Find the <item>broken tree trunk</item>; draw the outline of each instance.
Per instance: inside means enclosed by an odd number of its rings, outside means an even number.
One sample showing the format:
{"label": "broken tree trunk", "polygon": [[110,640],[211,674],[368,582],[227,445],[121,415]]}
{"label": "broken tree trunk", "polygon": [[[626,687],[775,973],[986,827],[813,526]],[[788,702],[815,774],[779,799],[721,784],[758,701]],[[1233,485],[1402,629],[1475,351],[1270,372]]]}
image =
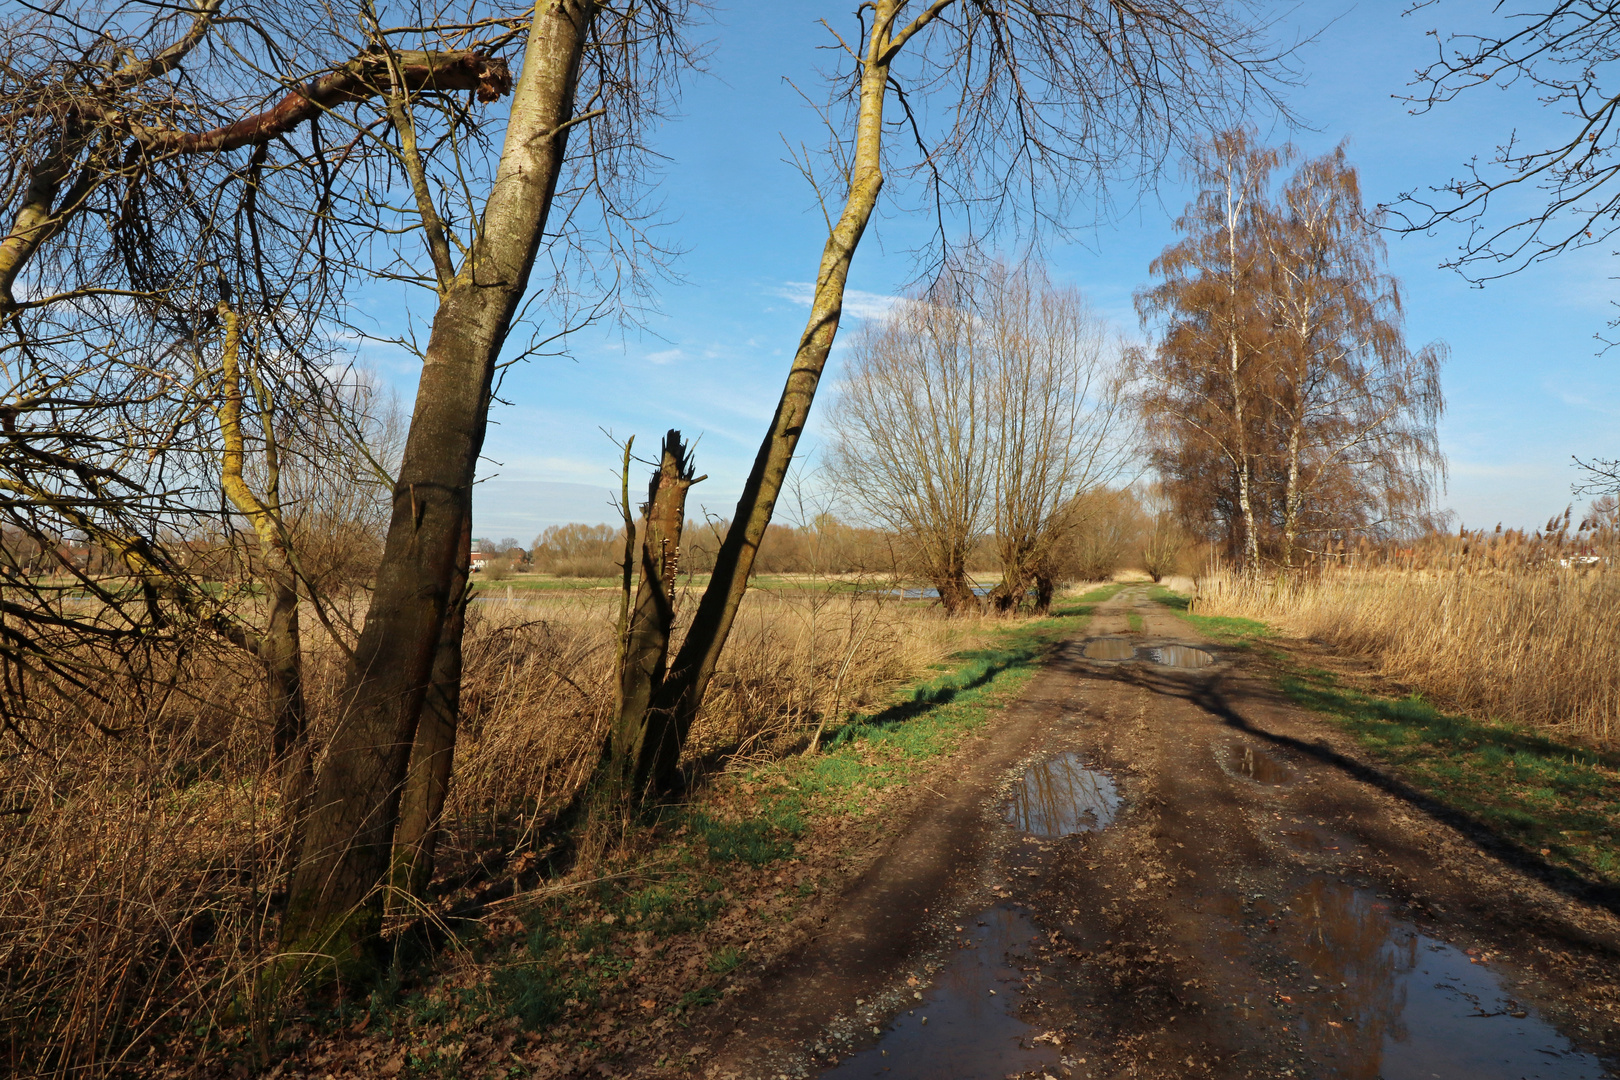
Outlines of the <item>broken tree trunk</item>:
{"label": "broken tree trunk", "polygon": [[884,184],[882,169],[883,116],[891,65],[907,41],[948,5],[938,0],[903,29],[895,26],[904,4],[898,0],[875,0],[871,26],[862,57],[854,152],[845,206],[825,243],[809,316],[773,419],[759,450],[690,628],[652,707],[672,720],[674,737],[658,742],[650,782],[655,789],[670,790],[678,784],[680,751],[697,716],[748,585],[750,574],[805,424],[838,329],[849,269]]}
{"label": "broken tree trunk", "polygon": [[627,624],[619,674],[619,709],[611,735],[609,767],[618,796],[634,803],[646,795],[659,757],[673,754],[678,761],[680,749],[675,725],[669,711],[655,708],[653,702],[665,678],[669,643],[674,623],[675,586],[687,492],[704,477],[694,477],[689,451],[678,431],[671,429],[664,439],[659,470],[652,476],[641,531],[639,584]]}

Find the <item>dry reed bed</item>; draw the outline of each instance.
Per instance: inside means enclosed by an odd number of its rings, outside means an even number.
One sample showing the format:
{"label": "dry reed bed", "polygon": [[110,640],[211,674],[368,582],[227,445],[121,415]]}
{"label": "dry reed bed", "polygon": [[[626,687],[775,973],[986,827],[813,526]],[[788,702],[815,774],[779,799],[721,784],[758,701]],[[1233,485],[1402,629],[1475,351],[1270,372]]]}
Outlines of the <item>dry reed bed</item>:
{"label": "dry reed bed", "polygon": [[1270,622],[1298,636],[1316,638],[1374,661],[1383,673],[1479,714],[1537,727],[1612,747],[1620,735],[1620,572],[1523,565],[1423,571],[1388,569],[1328,571],[1313,577],[1248,578],[1224,572],[1201,579],[1195,609],[1199,614],[1237,616]]}
{"label": "dry reed bed", "polygon": [[[269,734],[256,694],[258,671],[237,654],[194,653],[171,695],[147,695],[147,714],[92,717],[125,730],[113,739],[96,732],[83,702],[60,701],[58,718],[25,746],[12,732],[0,737],[0,914],[0,1070],[15,1075],[155,1074],[179,1066],[205,1071],[201,1045],[230,1009],[256,1014],[266,1007],[246,998],[275,938],[274,893],[285,865],[276,787],[267,767]],[[446,862],[464,861],[498,842],[514,848],[583,782],[598,753],[611,705],[613,596],[600,592],[476,604],[467,637],[463,719],[447,824]],[[862,594],[812,591],[795,595],[750,594],[692,743],[696,754],[765,755],[798,746],[824,711],[869,708],[977,634],[977,626]],[[342,662],[337,648],[311,642],[306,680],[318,734],[332,720]]]}

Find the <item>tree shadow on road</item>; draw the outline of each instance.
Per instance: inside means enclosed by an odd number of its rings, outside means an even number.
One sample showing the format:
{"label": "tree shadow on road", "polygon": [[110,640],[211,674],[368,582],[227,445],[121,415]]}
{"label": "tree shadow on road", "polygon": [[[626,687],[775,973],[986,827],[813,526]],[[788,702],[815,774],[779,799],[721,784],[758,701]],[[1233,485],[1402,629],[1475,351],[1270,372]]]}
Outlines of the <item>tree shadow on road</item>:
{"label": "tree shadow on road", "polygon": [[[1226,726],[1293,753],[1332,766],[1352,778],[1390,794],[1431,819],[1454,829],[1485,854],[1538,880],[1572,900],[1620,915],[1620,884],[1557,862],[1540,853],[1546,846],[1526,824],[1541,821],[1521,810],[1492,812],[1488,807],[1467,808],[1420,787],[1383,764],[1340,753],[1323,740],[1310,741],[1275,732],[1243,713],[1226,686],[1224,672],[1199,677],[1121,668],[1109,673],[1114,679],[1130,682],[1162,695],[1182,698],[1221,720]],[[1379,718],[1429,725],[1437,736],[1461,736],[1481,740],[1506,757],[1587,755],[1591,763],[1613,769],[1613,756],[1566,747],[1540,736],[1448,716],[1428,706],[1415,713],[1410,702],[1382,701],[1357,694],[1355,703],[1362,711],[1361,722]],[[1287,694],[1295,704],[1334,715],[1353,729],[1358,718],[1346,715],[1344,696],[1333,697],[1317,687],[1314,693]],[[1613,826],[1602,809],[1589,812],[1593,824]],[[1284,687],[1276,703],[1288,704]]]}

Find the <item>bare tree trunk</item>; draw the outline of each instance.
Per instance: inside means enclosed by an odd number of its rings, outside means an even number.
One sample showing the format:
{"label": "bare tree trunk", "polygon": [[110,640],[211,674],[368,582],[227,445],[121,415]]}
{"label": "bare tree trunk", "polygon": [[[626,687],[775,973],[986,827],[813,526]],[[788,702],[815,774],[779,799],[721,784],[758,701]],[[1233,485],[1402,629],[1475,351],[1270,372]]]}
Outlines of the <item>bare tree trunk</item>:
{"label": "bare tree trunk", "polygon": [[620,794],[635,802],[646,795],[659,754],[671,753],[678,759],[680,752],[673,719],[668,712],[651,707],[665,676],[669,642],[674,622],[674,596],[687,491],[702,477],[694,478],[689,452],[678,431],[670,430],[663,441],[660,467],[651,482],[642,532],[639,585],[629,619],[620,671],[619,709],[611,736],[609,769]]}
{"label": "bare tree trunk", "polygon": [[1003,574],[1002,579],[988,597],[996,613],[1005,614],[1015,613],[1030,590],[1032,574],[1027,565],[1024,552],[1003,550]]}
{"label": "bare tree trunk", "polygon": [[301,644],[296,579],[284,572],[271,578],[271,607],[267,628],[261,640],[261,657],[267,673],[267,698],[272,721],[272,757],[279,774],[281,801],[281,833],[289,848],[296,848],[313,781],[313,752],[309,743],[306,701],[303,690]]}
{"label": "bare tree trunk", "polygon": [[748,584],[749,575],[804,426],[838,328],[850,265],[883,186],[881,155],[884,104],[893,53],[890,48],[896,4],[889,0],[878,5],[862,71],[854,162],[846,204],[825,245],[808,320],[779,403],[717,556],[711,579],[654,707],[673,716],[675,738],[659,743],[652,778],[657,789],[668,790],[677,785],[680,750],[699,711]]}
{"label": "bare tree trunk", "polygon": [[298,587],[282,517],[279,451],[275,425],[266,400],[259,400],[265,479],[263,496],[253,490],[244,473],[247,445],[243,427],[244,381],[257,388],[262,385],[241,355],[240,315],[223,300],[218,306],[223,332],[220,371],[220,399],[215,410],[222,438],[221,487],[233,506],[248,520],[258,541],[257,574],[268,594],[269,612],[264,632],[246,639],[266,670],[266,702],[272,729],[272,761],[280,773],[283,835],[295,844],[312,778],[312,758],[307,741],[307,712],[302,683],[302,661]]}
{"label": "bare tree trunk", "polygon": [[276,762],[285,762],[300,751],[306,735],[307,719],[302,683],[301,640],[296,584],[290,574],[280,573],[270,579],[271,603],[267,627],[264,637],[263,657],[268,677],[268,700],[272,723],[272,752]]}
{"label": "bare tree trunk", "polygon": [[389,909],[405,913],[410,899],[425,900],[432,877],[436,846],[453,763],[459,716],[466,611],[469,600],[471,523],[470,506],[464,512],[461,544],[456,566],[451,604],[435,655],[431,679],[412,747],[393,844],[394,849]]}
{"label": "bare tree trunk", "polygon": [[1298,511],[1302,500],[1299,490],[1300,473],[1299,464],[1301,449],[1301,438],[1300,425],[1296,423],[1291,427],[1288,451],[1289,463],[1284,502],[1284,517],[1282,562],[1285,569],[1292,569],[1298,526]]}
{"label": "bare tree trunk", "polygon": [[1035,609],[1037,614],[1044,615],[1049,614],[1055,589],[1055,584],[1050,574],[1044,571],[1039,571],[1035,576],[1036,594]]}
{"label": "bare tree trunk", "polygon": [[338,976],[368,973],[382,909],[379,887],[386,877],[409,753],[451,605],[475,466],[484,436],[494,364],[526,288],[561,168],[583,50],[597,9],[594,0],[548,0],[536,6],[499,167],[479,232],[456,278],[443,287],[427,348],[375,592],[346,681],[343,716],[333,735],[311,804],[282,927],[281,946],[285,953],[331,957]]}
{"label": "bare tree trunk", "polygon": [[1246,426],[1246,415],[1243,400],[1244,388],[1240,376],[1241,364],[1239,343],[1235,332],[1230,335],[1230,381],[1233,398],[1233,418],[1236,447],[1236,468],[1239,487],[1239,503],[1244,522],[1244,573],[1256,573],[1259,567],[1259,552],[1251,488],[1251,469]]}
{"label": "bare tree trunk", "polygon": [[978,610],[979,598],[968,583],[964,563],[954,561],[943,577],[935,582],[935,587],[943,608],[948,616],[955,616],[965,611]]}

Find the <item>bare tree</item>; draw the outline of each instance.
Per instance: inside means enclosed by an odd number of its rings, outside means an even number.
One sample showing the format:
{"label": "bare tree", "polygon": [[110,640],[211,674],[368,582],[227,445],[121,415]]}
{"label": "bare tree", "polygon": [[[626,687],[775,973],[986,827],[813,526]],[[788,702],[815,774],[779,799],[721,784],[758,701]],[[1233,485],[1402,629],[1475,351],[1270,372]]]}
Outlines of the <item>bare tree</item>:
{"label": "bare tree", "polygon": [[[781,398],[716,559],[715,569],[657,704],[675,723],[677,735],[656,767],[658,787],[670,789],[678,782],[679,751],[699,711],[744,593],[838,330],[849,268],[890,174],[913,182],[908,188],[937,214],[942,245],[948,209],[966,213],[968,234],[989,237],[1005,230],[1063,228],[1073,195],[1102,196],[1110,181],[1151,182],[1166,154],[1191,132],[1228,122],[1258,96],[1272,104],[1280,57],[1265,48],[1259,10],[1237,0],[1020,0],[999,6],[967,0],[873,0],[857,9],[858,36],[833,36],[841,65],[827,110],[829,148],[819,159],[806,148],[802,163],[825,212],[828,228],[805,332],[801,335]],[[892,94],[901,111],[900,137],[884,116]]]}
{"label": "bare tree", "polygon": [[[503,344],[529,311],[531,271],[542,252],[550,259],[548,288],[539,295],[563,329],[604,313],[617,296],[631,306],[643,285],[649,235],[630,198],[646,159],[634,131],[688,57],[677,36],[686,0],[647,4],[549,0],[530,15],[481,4],[459,9],[259,5],[247,0],[224,18],[217,0],[182,8],[122,0],[100,9],[92,0],[73,11],[37,10],[10,27],[0,85],[6,165],[0,179],[11,222],[0,242],[0,324],[24,369],[6,406],[29,419],[69,403],[79,427],[64,432],[93,488],[73,513],[143,578],[153,621],[164,603],[190,605],[194,618],[246,642],[238,623],[219,616],[207,590],[179,590],[177,569],[155,541],[171,519],[204,514],[266,525],[256,554],[298,570],[267,470],[272,444],[245,431],[252,374],[267,360],[314,369],[326,364],[349,282],[378,276],[426,286],[437,304],[415,411],[393,492],[392,518],[369,614],[354,649],[344,708],[315,788],[283,928],[287,947],[364,965],[396,839],[402,882],[423,881],[424,830],[435,827],[443,783],[410,786],[428,802],[395,829],[411,756],[441,774],[454,733],[469,490]],[[523,49],[503,154],[489,146],[479,109],[515,90],[504,53]],[[86,453],[89,416],[117,435],[109,450]],[[206,416],[214,442],[191,446],[183,463],[176,431],[194,432]],[[418,732],[424,700],[442,715]],[[220,500],[216,483],[222,467],[233,493]],[[588,224],[594,206],[612,226]],[[410,345],[408,326],[388,335]]]}
{"label": "bare tree", "polygon": [[1143,536],[1143,508],[1132,489],[1099,487],[1073,499],[1065,507],[1066,525],[1045,556],[1042,578],[1055,584],[1107,580],[1127,565]]}
{"label": "bare tree", "polygon": [[[1411,101],[1421,113],[1431,111],[1484,87],[1531,94],[1541,115],[1566,117],[1563,133],[1544,144],[1527,143],[1518,131],[1504,131],[1492,154],[1475,156],[1459,175],[1419,193],[1410,191],[1388,207],[1404,231],[1428,231],[1448,221],[1462,225],[1466,233],[1459,256],[1447,264],[1475,281],[1493,280],[1570,250],[1608,243],[1620,226],[1620,164],[1614,151],[1620,143],[1620,101],[1615,88],[1615,57],[1620,54],[1620,12],[1603,0],[1559,0],[1475,16],[1484,25],[1445,35],[1434,29],[1437,58],[1418,72]],[[1408,15],[1431,6],[1419,4]]]}
{"label": "bare tree", "polygon": [[1142,531],[1140,553],[1142,568],[1156,584],[1179,568],[1186,543],[1186,535],[1177,519],[1174,507],[1161,491],[1156,488],[1149,490],[1142,503],[1145,520]]}
{"label": "bare tree", "polygon": [[886,321],[863,329],[851,351],[845,383],[831,422],[837,439],[832,452],[832,473],[848,498],[872,519],[903,538],[913,572],[933,585],[946,612],[952,615],[978,605],[967,575],[967,563],[985,531],[993,478],[993,423],[989,415],[992,375],[989,348],[977,339],[986,329],[976,317],[965,276],[954,274],[942,278],[927,294],[900,305]]}
{"label": "bare tree", "polygon": [[1048,550],[1071,522],[1066,510],[1071,501],[1119,478],[1134,454],[1134,412],[1127,406],[1126,383],[1119,361],[1121,351],[1077,289],[1054,287],[1039,267],[1027,261],[1016,268],[994,263],[975,276],[973,313],[986,327],[979,340],[987,350],[990,469],[994,481],[989,505],[991,534],[1002,566],[1002,579],[989,598],[1000,612],[1017,609],[1035,585],[1038,610],[1048,609],[1054,585],[1042,572]]}
{"label": "bare tree", "polygon": [[862,333],[834,416],[836,473],[850,501],[908,541],[918,574],[934,585],[947,612],[955,613],[977,603],[966,577],[967,559],[988,535],[1001,561],[1003,580],[989,596],[998,611],[1009,611],[1022,604],[1034,585],[1047,603],[1053,590],[1043,574],[1047,552],[1071,523],[1067,508],[1074,499],[1118,475],[1132,450],[1127,431],[1133,420],[1110,335],[1076,290],[1056,288],[1036,265],[970,260],[950,266],[930,293],[906,304],[881,326]]}
{"label": "bare tree", "polygon": [[[431,258],[437,306],[394,496],[393,512],[375,591],[346,681],[344,713],[319,776],[281,931],[287,953],[332,956],[338,973],[368,969],[382,910],[380,888],[390,864],[423,849],[417,837],[395,830],[410,756],[441,762],[446,748],[421,738],[453,739],[453,721],[418,727],[430,685],[449,708],[455,705],[448,685],[439,695],[434,678],[455,675],[460,644],[453,618],[466,556],[471,489],[502,349],[527,296],[530,277],[567,163],[570,132],[578,128],[598,155],[579,168],[583,174],[613,174],[615,157],[590,134],[599,126],[613,130],[624,155],[639,151],[634,127],[657,102],[664,70],[687,60],[678,40],[684,4],[617,5],[589,0],[553,0],[534,11],[498,167],[482,207],[468,211],[459,266],[450,259],[449,235],[416,142],[405,136],[396,159],[414,191],[417,222]],[[431,828],[439,813],[431,807],[411,819]],[[590,109],[575,109],[583,81]],[[414,121],[402,112],[393,123],[402,130]]]}

